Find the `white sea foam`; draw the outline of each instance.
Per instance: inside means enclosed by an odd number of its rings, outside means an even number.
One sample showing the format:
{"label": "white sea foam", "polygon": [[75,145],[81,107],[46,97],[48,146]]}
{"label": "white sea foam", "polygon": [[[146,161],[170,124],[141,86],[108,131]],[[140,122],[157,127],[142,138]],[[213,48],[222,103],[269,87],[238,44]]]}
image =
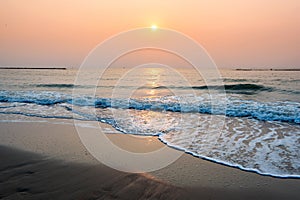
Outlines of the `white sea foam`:
{"label": "white sea foam", "polygon": [[[228,165],[238,167],[242,169],[253,171],[263,174],[284,177],[300,177],[300,154],[299,150],[300,142],[300,127],[280,122],[263,122],[254,119],[227,117],[224,129],[218,134],[209,131],[205,125],[200,125],[191,132],[181,124],[182,130],[174,130],[159,136],[162,141],[167,144],[197,156]],[[191,118],[192,122],[196,118]]]}

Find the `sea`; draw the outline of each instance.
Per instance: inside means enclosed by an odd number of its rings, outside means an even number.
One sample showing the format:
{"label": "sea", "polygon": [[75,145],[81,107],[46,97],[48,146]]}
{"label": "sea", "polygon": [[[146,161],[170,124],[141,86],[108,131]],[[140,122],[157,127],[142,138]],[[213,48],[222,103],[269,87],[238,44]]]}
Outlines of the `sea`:
{"label": "sea", "polygon": [[[249,71],[225,69],[219,71],[219,77],[212,79],[208,82],[201,72],[190,68],[171,68],[160,66],[145,66],[134,69],[128,69],[124,67],[113,67],[108,69],[100,76],[92,70],[84,70],[68,69],[64,70],[38,69],[0,69],[0,121],[16,122],[21,121],[43,121],[49,119],[73,119],[79,121],[83,125],[93,121],[109,124],[113,129],[125,134],[145,136],[157,136],[159,140],[169,146],[193,155],[201,159],[205,159],[218,163],[269,176],[282,177],[300,178],[300,71],[276,71],[272,70],[260,71]],[[84,77],[85,81],[77,81],[79,76]]]}

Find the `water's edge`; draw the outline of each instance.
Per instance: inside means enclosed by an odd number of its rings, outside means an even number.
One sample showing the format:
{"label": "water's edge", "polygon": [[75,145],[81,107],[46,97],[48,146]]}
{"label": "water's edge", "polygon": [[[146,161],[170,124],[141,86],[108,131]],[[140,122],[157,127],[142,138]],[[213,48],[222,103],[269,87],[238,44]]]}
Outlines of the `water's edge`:
{"label": "water's edge", "polygon": [[[268,173],[264,173],[256,169],[248,168],[246,168],[240,165],[227,162],[205,156],[200,155],[192,152],[187,149],[184,148],[170,143],[162,139],[162,137],[161,136],[165,133],[159,133],[155,135],[151,135],[151,136],[156,138],[162,143],[170,148],[174,149],[178,151],[181,151],[194,157],[199,159],[199,158],[207,161],[222,165],[227,167],[231,167],[237,169],[247,172],[251,173],[255,173],[264,176],[283,179],[300,179],[300,175],[281,175]],[[43,118],[47,120],[36,120],[38,119],[30,120],[0,120],[0,123],[41,123],[56,124],[63,125],[74,126],[74,121],[84,122],[88,122],[91,120],[73,119],[69,119],[65,118],[64,117],[63,122],[59,121],[50,121],[49,119],[57,120],[61,120],[61,118]],[[114,133],[104,133],[107,134],[123,134],[136,135],[124,132],[123,131],[116,128],[110,124],[106,122],[100,121],[97,122],[103,123],[108,125],[112,128],[118,132]],[[99,128],[97,127],[89,126],[89,125],[82,123],[80,124],[76,123],[76,125],[81,126],[87,128]],[[39,119],[41,117],[29,116],[31,118],[37,118]],[[145,136],[149,137],[149,135],[137,134],[140,136]],[[15,115],[17,114],[13,114],[11,115]]]}

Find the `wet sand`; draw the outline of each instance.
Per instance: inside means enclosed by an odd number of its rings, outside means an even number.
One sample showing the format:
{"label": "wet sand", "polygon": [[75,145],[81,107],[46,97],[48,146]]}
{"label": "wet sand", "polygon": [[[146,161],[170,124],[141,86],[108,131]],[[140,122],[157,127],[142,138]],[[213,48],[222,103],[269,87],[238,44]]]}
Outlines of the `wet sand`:
{"label": "wet sand", "polygon": [[[94,158],[89,153],[82,144],[73,125],[55,124],[64,122],[73,123],[69,120],[48,120],[53,123],[27,122],[1,122],[0,137],[0,198],[5,199],[297,199],[300,194],[299,188],[300,184],[300,179],[283,179],[264,176],[221,165],[200,159],[184,153],[178,160],[167,167],[154,172],[139,174],[132,174],[118,171],[110,168],[100,163]],[[134,152],[146,152],[165,147],[156,137],[138,137],[116,133],[107,135],[113,143],[126,150]]]}

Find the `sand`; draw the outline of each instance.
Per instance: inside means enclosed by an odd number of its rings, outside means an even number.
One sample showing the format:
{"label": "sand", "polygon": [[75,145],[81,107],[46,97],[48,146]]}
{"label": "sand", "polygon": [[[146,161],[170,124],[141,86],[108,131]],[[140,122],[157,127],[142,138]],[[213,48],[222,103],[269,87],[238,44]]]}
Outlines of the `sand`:
{"label": "sand", "polygon": [[[244,171],[196,158],[188,154],[183,154],[177,161],[162,169],[150,173],[134,174],[117,171],[102,164],[94,158],[83,146],[73,125],[71,120],[47,120],[50,122],[33,122],[38,119],[31,118],[32,122],[0,122],[0,129],[0,199],[297,199],[300,194],[299,188],[300,184],[300,179],[283,179],[259,175],[255,173]],[[153,151],[165,146],[155,137],[136,137],[122,134],[117,133],[107,135],[115,144],[129,151],[136,152],[144,152]]]}

